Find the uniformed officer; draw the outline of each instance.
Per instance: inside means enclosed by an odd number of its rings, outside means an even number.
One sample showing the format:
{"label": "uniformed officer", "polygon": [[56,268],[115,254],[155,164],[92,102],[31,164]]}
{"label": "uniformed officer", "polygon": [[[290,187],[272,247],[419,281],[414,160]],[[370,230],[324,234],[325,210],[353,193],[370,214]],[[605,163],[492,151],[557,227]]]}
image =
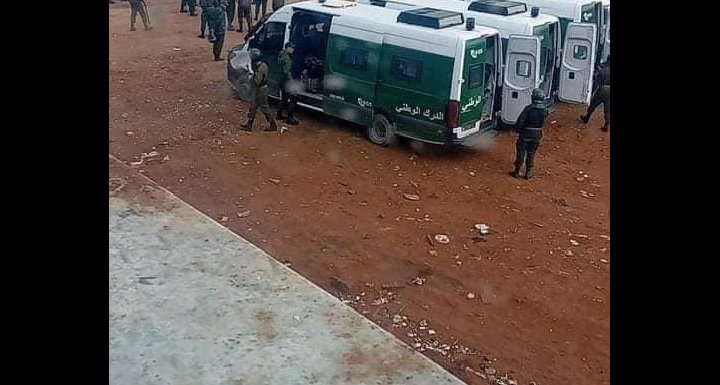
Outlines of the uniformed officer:
{"label": "uniformed officer", "polygon": [[[294,114],[296,103],[296,91],[292,83],[292,76],[291,72],[293,63],[292,59],[292,55],[294,52],[294,47],[293,43],[288,42],[278,56],[278,62],[280,66],[281,73],[280,86],[281,99],[279,109],[278,108],[276,119],[281,120],[285,119],[287,124],[292,125],[296,125],[299,123]],[[287,111],[287,117],[284,117],[282,113],[285,108]]]}
{"label": "uniformed officer", "polygon": [[255,21],[257,21],[258,20],[260,8],[262,7],[262,13],[263,17],[266,13],[267,9],[267,0],[255,0],[255,5],[256,3],[255,10]]}
{"label": "uniformed officer", "polygon": [[236,7],[237,0],[227,0],[226,10],[228,26],[227,24],[227,30],[229,31],[234,30],[233,23],[235,17]]}
{"label": "uniformed officer", "polygon": [[189,10],[190,16],[196,16],[196,0],[182,0],[181,3],[181,8],[180,12],[183,13],[187,13]]}
{"label": "uniformed officer", "polygon": [[601,104],[603,104],[605,123],[601,129],[608,132],[610,124],[610,55],[608,55],[607,59],[598,73],[597,81],[598,87],[592,96],[590,104],[585,115],[580,117],[583,123],[587,124],[594,110]]}
{"label": "uniformed officer", "polygon": [[130,4],[131,8],[130,23],[130,31],[136,31],[135,25],[136,21],[136,17],[139,12],[142,19],[144,26],[145,30],[150,30],[153,28],[150,24],[147,12],[147,7],[144,0],[127,0]]}
{"label": "uniformed officer", "polygon": [[221,61],[225,59],[220,56],[224,42],[226,30],[226,9],[222,6],[226,3],[222,2],[216,2],[215,6],[207,8],[203,13],[207,12],[207,21],[210,32],[214,37],[213,44],[213,53],[215,61]]}
{"label": "uniformed officer", "polygon": [[248,31],[252,29],[251,1],[252,0],[238,0],[237,15],[239,26],[237,30],[239,32],[243,32],[243,19],[247,22],[248,27]]}
{"label": "uniformed officer", "polygon": [[250,110],[245,124],[241,126],[241,130],[251,132],[257,111],[259,108],[270,125],[265,131],[277,131],[278,129],[276,122],[271,116],[268,99],[268,84],[267,80],[268,72],[268,65],[260,60],[261,53],[258,49],[254,48],[249,51],[254,73],[251,82],[251,89],[252,93]]}
{"label": "uniformed officer", "polygon": [[533,89],[531,97],[532,103],[524,108],[517,120],[515,128],[519,135],[516,144],[516,152],[515,169],[509,174],[513,177],[518,178],[521,166],[525,161],[526,168],[525,179],[531,179],[533,175],[532,170],[534,163],[534,156],[540,144],[542,136],[542,129],[548,114],[547,108],[544,104],[545,95],[543,90],[539,89]]}
{"label": "uniformed officer", "polygon": [[207,15],[206,13],[210,8],[215,6],[219,2],[216,0],[199,0],[199,4],[202,10],[200,24],[200,30],[201,32],[198,38],[205,38],[205,34],[207,25]]}
{"label": "uniformed officer", "polygon": [[272,0],[272,8],[273,12],[276,11],[283,6],[284,6],[285,1],[283,0]]}

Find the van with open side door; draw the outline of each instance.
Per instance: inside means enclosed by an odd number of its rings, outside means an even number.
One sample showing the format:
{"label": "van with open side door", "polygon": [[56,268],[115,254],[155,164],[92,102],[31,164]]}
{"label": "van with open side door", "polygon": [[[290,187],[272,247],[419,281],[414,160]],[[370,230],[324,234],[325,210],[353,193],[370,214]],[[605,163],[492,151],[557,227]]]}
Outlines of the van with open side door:
{"label": "van with open side door", "polygon": [[[560,35],[558,17],[530,12],[525,4],[516,1],[478,0],[469,3],[451,0],[440,1],[436,0],[357,0],[358,2],[399,10],[430,6],[450,11],[461,12],[468,18],[473,18],[476,24],[499,30],[503,45],[503,81],[498,83],[498,100],[496,104],[501,120],[507,124],[514,124],[522,110],[531,103],[531,93],[534,88],[541,88],[545,92],[547,105],[552,104],[557,85],[554,79],[559,67]],[[510,36],[515,37],[511,43]]]}
{"label": "van with open side door", "polygon": [[365,126],[370,140],[377,145],[388,145],[400,136],[437,144],[462,144],[472,136],[495,125],[492,115],[496,89],[495,83],[500,77],[501,44],[498,30],[490,28],[467,26],[462,13],[426,8],[403,11],[385,9],[341,0],[314,0],[286,5],[270,15],[245,44],[232,48],[228,55],[228,80],[241,98],[248,100],[248,74],[252,73],[248,50],[256,47],[262,54],[262,59],[268,66],[269,96],[279,98],[280,69],[276,58],[288,40],[295,45],[292,72],[294,79],[298,79],[298,105]]}

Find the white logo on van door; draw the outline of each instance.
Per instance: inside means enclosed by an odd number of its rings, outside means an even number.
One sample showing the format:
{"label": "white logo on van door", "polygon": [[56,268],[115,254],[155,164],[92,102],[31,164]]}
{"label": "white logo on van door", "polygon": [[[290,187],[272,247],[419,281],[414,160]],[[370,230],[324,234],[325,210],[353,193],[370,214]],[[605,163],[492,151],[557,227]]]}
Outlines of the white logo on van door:
{"label": "white logo on van door", "polygon": [[363,100],[362,98],[358,98],[357,101],[358,105],[362,107],[372,107],[372,102]]}
{"label": "white logo on van door", "polygon": [[483,53],[483,49],[471,49],[470,52],[470,54],[473,59],[477,59],[477,57],[481,55]]}
{"label": "white logo on van door", "polygon": [[[401,106],[396,106],[394,110],[398,113],[402,112],[406,112],[413,116],[417,116],[421,115],[421,107],[417,106],[412,107],[405,103]],[[422,113],[422,115],[432,121],[437,120],[444,120],[444,113],[442,112],[433,113],[430,108],[426,108]]]}
{"label": "white logo on van door", "polygon": [[468,111],[472,108],[480,104],[482,100],[483,99],[479,96],[478,96],[474,98],[472,97],[470,98],[467,104],[463,105],[461,108],[461,112],[464,113]]}

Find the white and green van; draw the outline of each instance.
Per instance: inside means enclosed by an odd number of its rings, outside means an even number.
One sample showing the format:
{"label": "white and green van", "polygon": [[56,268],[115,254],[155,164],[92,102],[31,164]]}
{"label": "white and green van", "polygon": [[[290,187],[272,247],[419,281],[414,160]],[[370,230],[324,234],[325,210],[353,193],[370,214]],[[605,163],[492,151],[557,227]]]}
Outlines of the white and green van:
{"label": "white and green van", "polygon": [[[478,25],[499,30],[503,45],[503,81],[498,83],[499,90],[497,94],[500,99],[496,104],[502,121],[508,124],[514,124],[522,110],[531,103],[531,93],[534,88],[541,88],[545,92],[548,104],[552,103],[557,86],[555,78],[559,68],[560,37],[558,17],[530,12],[525,3],[514,1],[478,0],[469,3],[451,0],[357,0],[361,2],[392,9],[407,9],[430,6],[450,11],[461,12],[468,18],[473,18]],[[511,36],[515,36],[512,45],[509,40]]]}
{"label": "white and green van", "polygon": [[501,76],[501,43],[498,30],[466,25],[464,16],[460,13],[428,8],[399,11],[339,0],[316,0],[290,4],[279,9],[266,18],[243,45],[232,48],[228,55],[228,80],[241,98],[248,99],[249,48],[258,48],[262,54],[262,59],[269,67],[268,83],[270,97],[279,98],[279,69],[277,57],[287,41],[296,45],[293,57],[293,78],[300,79],[298,105],[365,126],[370,140],[380,146],[392,143],[396,135],[436,144],[461,144],[482,130],[494,127],[496,121],[492,115],[495,101],[496,83]]}

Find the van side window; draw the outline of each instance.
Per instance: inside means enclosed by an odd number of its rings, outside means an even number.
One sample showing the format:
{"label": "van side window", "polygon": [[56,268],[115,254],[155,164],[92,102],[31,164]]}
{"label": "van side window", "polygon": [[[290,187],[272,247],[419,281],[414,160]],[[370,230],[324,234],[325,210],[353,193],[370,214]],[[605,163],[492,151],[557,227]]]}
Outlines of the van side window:
{"label": "van side window", "polygon": [[346,48],[342,53],[341,62],[343,65],[351,67],[355,69],[362,70],[367,70],[367,63],[368,51],[360,49],[354,48]]}
{"label": "van side window", "polygon": [[573,58],[579,60],[585,60],[587,59],[588,51],[588,47],[584,45],[575,45],[573,48]]}
{"label": "van side window", "polygon": [[252,48],[256,48],[265,53],[275,54],[280,52],[283,48],[284,39],[286,27],[286,23],[274,22],[270,22],[265,24],[256,36],[251,42],[250,47]]}
{"label": "van side window", "polygon": [[391,72],[393,76],[402,80],[409,81],[419,81],[421,77],[422,71],[422,62],[417,60],[410,59],[404,58],[397,56],[393,56],[392,61],[392,65]]}
{"label": "van side window", "polygon": [[531,77],[531,62],[529,61],[524,60],[520,60],[516,62],[516,75],[520,77],[528,78]]}
{"label": "van side window", "polygon": [[469,66],[468,77],[468,87],[471,89],[479,87],[482,83],[483,77],[483,65],[479,64]]}

